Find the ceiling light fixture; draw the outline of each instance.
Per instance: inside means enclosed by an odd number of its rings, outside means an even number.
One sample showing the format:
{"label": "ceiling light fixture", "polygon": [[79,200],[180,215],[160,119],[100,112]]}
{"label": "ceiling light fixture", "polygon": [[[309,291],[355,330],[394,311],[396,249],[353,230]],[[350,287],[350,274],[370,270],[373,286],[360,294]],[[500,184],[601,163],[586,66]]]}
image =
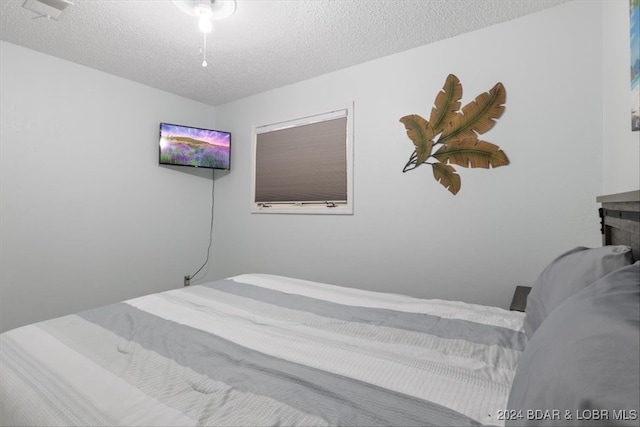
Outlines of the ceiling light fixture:
{"label": "ceiling light fixture", "polygon": [[212,31],[213,27],[212,21],[226,19],[235,13],[236,5],[236,0],[172,0],[173,4],[186,14],[198,18],[198,27],[203,36],[203,46],[201,50],[203,57],[202,67],[207,67],[206,56],[206,35]]}
{"label": "ceiling light fixture", "polygon": [[198,17],[198,26],[201,32],[205,34],[211,32],[212,28],[212,24],[211,19],[212,13],[211,4],[202,3],[197,5],[195,9],[196,13]]}

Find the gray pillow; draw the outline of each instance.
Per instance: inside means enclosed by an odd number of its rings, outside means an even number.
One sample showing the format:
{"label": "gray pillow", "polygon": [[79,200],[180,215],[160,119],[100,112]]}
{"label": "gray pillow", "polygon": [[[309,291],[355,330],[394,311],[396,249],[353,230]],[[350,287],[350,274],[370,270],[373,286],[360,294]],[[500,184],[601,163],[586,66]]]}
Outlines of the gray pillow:
{"label": "gray pillow", "polygon": [[640,260],[634,264],[613,272],[564,301],[548,317],[532,337],[519,359],[507,406],[509,410],[506,425],[629,425],[638,426],[640,418]]}
{"label": "gray pillow", "polygon": [[552,261],[542,272],[534,283],[528,297],[525,311],[524,330],[527,336],[531,338],[535,331],[549,314],[568,297],[583,289],[607,274],[622,267],[633,263],[631,248],[622,245],[595,248],[577,247],[561,255]]}

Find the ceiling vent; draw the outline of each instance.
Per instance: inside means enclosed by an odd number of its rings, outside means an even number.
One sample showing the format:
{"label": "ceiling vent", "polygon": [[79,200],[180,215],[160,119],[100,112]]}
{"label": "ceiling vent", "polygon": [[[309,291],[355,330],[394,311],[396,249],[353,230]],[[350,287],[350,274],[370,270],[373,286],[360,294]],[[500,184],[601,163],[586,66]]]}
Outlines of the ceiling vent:
{"label": "ceiling vent", "polygon": [[69,6],[74,4],[69,0],[26,0],[22,7],[39,15],[38,17],[46,17],[50,19],[59,20],[67,8]]}

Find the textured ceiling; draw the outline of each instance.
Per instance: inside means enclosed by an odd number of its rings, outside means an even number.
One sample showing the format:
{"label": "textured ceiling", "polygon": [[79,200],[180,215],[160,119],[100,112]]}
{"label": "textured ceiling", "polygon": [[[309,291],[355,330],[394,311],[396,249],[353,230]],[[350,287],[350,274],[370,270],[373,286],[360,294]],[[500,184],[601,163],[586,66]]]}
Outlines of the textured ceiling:
{"label": "textured ceiling", "polygon": [[564,3],[569,0],[238,0],[236,13],[226,21],[214,21],[214,29],[207,39],[207,68],[202,67],[199,49],[202,44],[202,35],[198,32],[196,18],[186,15],[169,0],[74,0],[59,22],[38,17],[22,7],[24,0],[0,0],[0,39],[211,105],[217,105],[374,59],[498,23]]}

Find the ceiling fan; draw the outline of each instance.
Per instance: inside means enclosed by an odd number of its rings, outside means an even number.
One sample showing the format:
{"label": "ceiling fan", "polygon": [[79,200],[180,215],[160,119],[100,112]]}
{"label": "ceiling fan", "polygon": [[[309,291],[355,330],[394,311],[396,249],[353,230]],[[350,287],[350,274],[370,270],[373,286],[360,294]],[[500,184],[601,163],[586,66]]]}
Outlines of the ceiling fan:
{"label": "ceiling fan", "polygon": [[172,3],[183,12],[191,16],[197,17],[199,30],[203,33],[203,47],[200,49],[203,57],[202,67],[207,67],[206,54],[206,35],[213,29],[212,20],[220,20],[228,18],[236,11],[236,0],[172,0]]}
{"label": "ceiling fan", "polygon": [[235,12],[236,6],[236,0],[172,0],[172,3],[182,11],[187,14],[198,18],[200,30],[203,32],[207,32],[211,31],[211,20],[220,20],[228,18]]}

